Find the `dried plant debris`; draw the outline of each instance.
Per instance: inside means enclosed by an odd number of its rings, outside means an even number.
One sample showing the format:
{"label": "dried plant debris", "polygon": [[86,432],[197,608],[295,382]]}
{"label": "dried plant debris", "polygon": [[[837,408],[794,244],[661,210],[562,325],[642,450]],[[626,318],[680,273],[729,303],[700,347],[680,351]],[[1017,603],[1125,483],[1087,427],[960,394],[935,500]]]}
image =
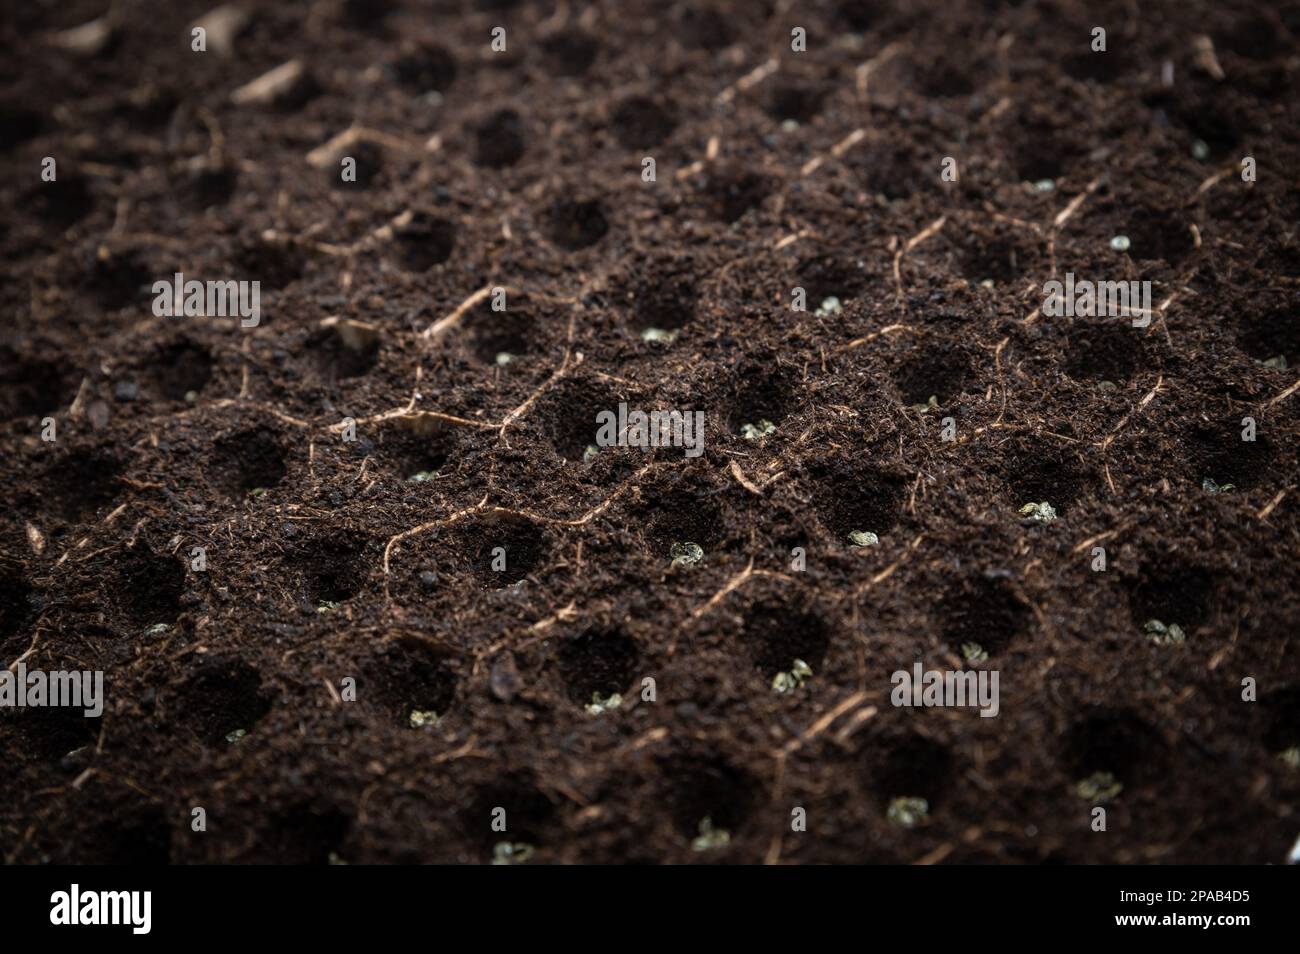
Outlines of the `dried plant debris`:
{"label": "dried plant debris", "polygon": [[929,816],[929,804],[927,799],[913,796],[900,796],[892,799],[888,806],[886,814],[887,819],[891,824],[901,828],[910,829],[925,824]]}
{"label": "dried plant debris", "polygon": [[1036,503],[1028,503],[1019,508],[1019,514],[1033,520],[1046,523],[1057,519],[1057,512],[1049,502],[1044,501]]}
{"label": "dried plant debris", "polygon": [[1186,639],[1184,631],[1177,623],[1166,624],[1156,619],[1150,619],[1143,625],[1143,631],[1149,635],[1153,643],[1162,646],[1182,644]]}
{"label": "dried plant debris", "polygon": [[692,840],[691,847],[694,852],[705,852],[717,850],[725,847],[730,844],[731,835],[728,830],[714,826],[711,817],[706,816],[699,823],[698,830],[699,834]]}
{"label": "dried plant debris", "polygon": [[1123,786],[1112,773],[1104,771],[1098,771],[1075,784],[1075,792],[1079,797],[1094,804],[1114,799],[1122,792]]}
{"label": "dried plant debris", "polygon": [[698,544],[691,542],[679,542],[672,545],[669,552],[672,567],[687,567],[695,565],[701,562],[704,556],[704,551]]}

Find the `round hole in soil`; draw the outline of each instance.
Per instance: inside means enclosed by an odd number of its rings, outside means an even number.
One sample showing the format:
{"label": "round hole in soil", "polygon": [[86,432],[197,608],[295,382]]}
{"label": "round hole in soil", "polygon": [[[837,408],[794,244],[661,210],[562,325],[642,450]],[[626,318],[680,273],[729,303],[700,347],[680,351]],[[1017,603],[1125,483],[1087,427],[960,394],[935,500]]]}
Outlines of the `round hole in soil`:
{"label": "round hole in soil", "polygon": [[413,93],[423,93],[431,91],[443,92],[451,86],[457,75],[457,62],[455,56],[445,47],[434,44],[416,46],[405,52],[394,61],[391,70],[398,83]]}
{"label": "round hole in soil", "polygon": [[684,328],[694,318],[698,294],[695,280],[691,275],[660,273],[639,284],[633,294],[633,314],[632,329],[639,335],[652,328],[667,331],[675,331]]}
{"label": "round hole in soil", "polygon": [[552,243],[565,250],[576,251],[592,246],[607,234],[609,227],[602,202],[595,199],[578,200],[562,199],[550,206],[544,216],[546,235]]}
{"label": "round hole in soil", "polygon": [[626,695],[634,685],[640,655],[635,641],[618,629],[594,629],[562,641],[557,652],[558,670],[569,698],[580,706],[590,704],[595,694],[604,699],[614,693]]}
{"label": "round hole in soil", "polygon": [[[328,183],[331,187],[344,191],[367,189],[376,183],[380,178],[385,165],[385,157],[383,149],[373,142],[359,141],[350,145],[344,155],[338,157],[337,161],[327,166],[326,174]],[[350,178],[344,178],[344,171],[350,171]],[[350,159],[351,163],[344,164],[344,159]]]}
{"label": "round hole in soil", "polygon": [[1027,445],[1019,449],[1010,449],[1002,469],[1002,478],[1008,489],[1007,505],[1016,512],[1027,503],[1049,502],[1058,515],[1065,515],[1095,481],[1094,475],[1075,458],[1051,446]]}
{"label": "round hole in soil", "polygon": [[882,536],[894,529],[901,517],[907,483],[902,477],[846,460],[819,465],[814,472],[816,482],[814,500],[820,521],[836,543],[844,547],[849,547],[849,534],[858,531],[870,532]]}
{"label": "round hole in soil", "polygon": [[778,673],[790,671],[795,660],[801,660],[810,666],[815,678],[820,672],[830,644],[830,628],[820,616],[784,603],[761,603],[751,608],[744,617],[742,639],[764,680],[768,686]]}
{"label": "round hole in soil", "polygon": [[19,567],[6,562],[0,562],[0,664],[7,664],[10,658],[10,640],[24,635],[26,629],[35,617],[35,607],[33,601],[34,591]]}
{"label": "round hole in soil", "polygon": [[1108,381],[1118,384],[1126,383],[1142,363],[1144,346],[1141,337],[1122,327],[1112,324],[1080,325],[1069,331],[1063,368],[1068,376],[1079,381]]}
{"label": "round hole in soil", "polygon": [[394,241],[395,251],[402,267],[411,272],[423,272],[449,261],[456,246],[457,228],[451,221],[423,211],[416,211],[408,222],[397,230]]}
{"label": "round hole in soil", "polygon": [[981,647],[991,656],[1002,654],[1024,639],[1030,631],[1032,611],[1009,583],[980,577],[949,590],[938,605],[937,621],[941,637],[956,655],[963,656],[963,645],[973,643]]}
{"label": "round hole in soil", "polygon": [[71,402],[75,394],[74,374],[62,361],[51,358],[21,356],[8,347],[0,350],[0,417],[6,420],[20,417],[41,416],[57,410]]}
{"label": "round hole in soil", "polygon": [[661,558],[666,565],[671,561],[670,550],[675,543],[693,542],[703,547],[705,562],[709,559],[711,552],[723,539],[723,525],[724,513],[719,503],[704,490],[681,487],[665,486],[644,491],[645,503],[641,520],[646,527],[646,540],[651,556]]}
{"label": "round hole in soil", "polygon": [[247,856],[239,860],[245,863],[273,863],[283,865],[330,865],[331,857],[340,855],[352,823],[349,817],[339,809],[326,805],[304,803],[283,810],[269,820],[266,828],[258,833]]}
{"label": "round hole in soil", "polygon": [[1165,747],[1157,731],[1133,711],[1126,708],[1104,707],[1091,712],[1071,724],[1064,734],[1062,745],[1063,766],[1072,785],[1098,772],[1109,772],[1124,785],[1138,784],[1158,777],[1165,754]]}
{"label": "round hole in soil", "polygon": [[815,117],[821,110],[826,98],[825,88],[808,83],[787,81],[779,81],[771,85],[766,98],[765,109],[773,118],[779,121],[791,120],[801,123],[806,123]]}
{"label": "round hole in soil", "polygon": [[21,708],[13,719],[16,733],[21,741],[21,750],[35,755],[43,761],[56,761],[76,749],[94,745],[99,736],[102,716],[86,718],[84,708],[59,706]]}
{"label": "round hole in soil", "polygon": [[138,303],[144,299],[154,280],[153,272],[142,252],[130,249],[122,249],[101,255],[98,250],[90,252],[83,280],[83,288],[106,310],[118,310]]}
{"label": "round hole in soil", "polygon": [[77,863],[126,866],[160,866],[170,863],[172,835],[167,818],[162,809],[146,803],[122,817],[118,808],[115,815],[105,824],[96,829],[87,846],[89,857],[77,858]]}
{"label": "round hole in soil", "polygon": [[933,342],[915,349],[902,359],[893,374],[893,380],[905,406],[927,405],[931,397],[935,397],[940,406],[944,406],[965,392],[966,387],[973,382],[974,374],[969,355],[963,351],[948,344]]}
{"label": "round hole in soil", "polygon": [[[469,850],[475,854],[471,861],[477,863],[491,860],[493,849],[498,843],[527,844],[541,850],[546,847],[556,826],[556,806],[538,789],[530,773],[517,772],[504,775],[479,789],[461,819],[460,829],[465,835]],[[504,831],[498,830],[503,819]]]}
{"label": "round hole in soil", "polygon": [[234,251],[234,264],[249,281],[260,281],[263,290],[281,290],[301,278],[306,267],[306,256],[300,248],[289,240],[257,238],[243,240]]}
{"label": "round hole in soil", "polygon": [[1179,263],[1188,257],[1194,249],[1194,240],[1184,214],[1178,210],[1140,209],[1131,216],[1123,232],[1130,240],[1130,249],[1128,253],[1134,260],[1161,260],[1171,265]]}
{"label": "round hole in soil", "polygon": [[749,773],[726,762],[693,753],[688,755],[672,756],[661,761],[661,772],[668,785],[666,799],[674,827],[679,835],[688,843],[700,835],[700,824],[707,817],[715,830],[722,829],[734,836],[743,833],[763,790],[762,785]]}
{"label": "round hole in soil", "polygon": [[910,734],[891,741],[878,740],[879,751],[872,751],[868,757],[868,768],[872,786],[881,804],[887,807],[893,799],[903,797],[925,798],[932,813],[942,802],[951,787],[954,763],[951,751],[946,745],[917,734]]}
{"label": "round hole in soil", "polygon": [[407,481],[420,474],[427,476],[441,471],[456,452],[458,444],[455,430],[438,422],[418,417],[408,421],[398,417],[380,426],[373,451],[379,462],[397,478]]}
{"label": "round hole in soil", "polygon": [[861,263],[830,254],[821,254],[804,258],[797,266],[797,283],[805,289],[807,310],[814,313],[827,299],[836,298],[842,306],[860,295],[867,289],[869,280]]}
{"label": "round hole in soil", "polygon": [[298,578],[300,598],[306,606],[319,610],[349,600],[361,591],[368,577],[369,567],[364,557],[364,541],[345,535],[338,535],[319,539],[286,555],[286,567]]}
{"label": "round hole in soil", "polygon": [[891,201],[907,199],[920,189],[928,187],[929,182],[920,175],[921,161],[912,150],[892,143],[878,142],[868,145],[849,156],[855,174],[868,192]]}
{"label": "round hole in soil", "polygon": [[733,166],[719,166],[710,171],[703,188],[703,199],[709,214],[725,223],[731,224],[736,222],[752,209],[757,208],[772,191],[772,181],[766,176],[755,171]]}
{"label": "round hole in soil", "polygon": [[1263,741],[1270,755],[1275,756],[1293,747],[1300,746],[1300,684],[1289,684],[1265,695],[1260,702],[1265,717]]}
{"label": "round hole in soil", "polygon": [[86,522],[96,517],[114,502],[122,490],[120,461],[99,451],[77,449],[56,458],[45,470],[42,480],[42,503],[52,513],[68,522]]}
{"label": "round hole in soil", "polygon": [[794,382],[793,375],[776,366],[774,362],[769,365],[751,364],[740,373],[733,386],[728,425],[732,434],[739,434],[746,424],[757,425],[762,421],[779,424],[788,417],[793,402]]}
{"label": "round hole in soil", "polygon": [[467,331],[474,356],[485,365],[501,365],[503,354],[512,359],[527,355],[532,352],[539,334],[538,321],[533,308],[527,299],[519,295],[507,300],[505,311],[495,311],[486,300],[475,309]]}
{"label": "round hole in soil", "polygon": [[185,570],[179,560],[145,551],[132,551],[121,557],[116,564],[116,581],[112,590],[104,595],[116,604],[122,617],[134,633],[156,624],[172,625],[179,615],[186,582]]}
{"label": "round hole in soil", "polygon": [[94,197],[88,182],[83,177],[66,172],[53,182],[43,182],[29,194],[30,207],[39,219],[58,230],[66,229],[86,218],[94,209]]}
{"label": "round hole in soil", "polygon": [[553,75],[562,77],[579,76],[587,72],[600,52],[599,40],[581,29],[569,28],[551,33],[542,39],[541,47],[548,71]]}
{"label": "round hole in soil", "polygon": [[234,167],[226,165],[204,165],[188,172],[184,186],[184,193],[189,202],[198,208],[203,209],[225,205],[232,197],[238,184],[238,172]]}
{"label": "round hole in soil", "polygon": [[209,745],[227,746],[227,736],[239,729],[249,733],[271,709],[271,700],[263,691],[260,676],[255,668],[242,660],[230,657],[204,657],[176,693],[167,710],[171,719]]}
{"label": "round hole in soil", "polygon": [[155,351],[151,359],[149,372],[153,390],[163,399],[173,401],[184,401],[190,393],[200,394],[211,378],[212,362],[211,354],[205,347],[187,340],[182,340]]}
{"label": "round hole in soil", "polygon": [[600,428],[596,417],[603,411],[616,412],[621,398],[606,386],[593,379],[577,379],[563,383],[550,394],[543,398],[537,411],[542,431],[550,441],[556,453],[565,460],[573,462],[584,462],[588,447],[595,446]]}
{"label": "round hole in soil", "polygon": [[[380,351],[380,341],[377,336],[362,342],[350,343],[332,327],[316,330],[307,340],[306,349],[314,372],[322,382],[328,385],[344,380],[360,377],[369,373],[377,364]],[[361,345],[353,348],[353,343]]]}
{"label": "round hole in soil", "polygon": [[1167,624],[1176,623],[1192,636],[1191,628],[1202,624],[1209,618],[1212,596],[1216,589],[1212,575],[1201,567],[1176,561],[1144,564],[1138,579],[1129,584],[1129,602],[1135,639],[1142,638],[1142,627],[1150,620],[1155,619]]}
{"label": "round hole in soil", "polygon": [[1239,347],[1252,358],[1262,361],[1283,357],[1288,368],[1300,366],[1300,309],[1289,309],[1284,307],[1271,310],[1260,316],[1240,319],[1236,324],[1236,337]]}
{"label": "round hole in soil", "polygon": [[410,718],[412,711],[433,712],[442,718],[452,706],[457,688],[457,679],[442,656],[425,646],[413,643],[408,645],[395,645],[374,656],[366,667],[358,694],[386,721],[401,728],[411,728]]}
{"label": "round hole in soil", "polygon": [[484,588],[497,589],[509,586],[529,576],[542,562],[546,552],[546,542],[543,528],[530,520],[508,516],[495,519],[485,519],[475,526],[471,537],[472,559],[475,575]]}
{"label": "round hole in soil", "polygon": [[40,114],[31,110],[11,104],[0,105],[0,152],[8,152],[35,138],[42,130],[43,120]]}
{"label": "round hole in soil", "polygon": [[525,154],[525,141],[524,124],[519,114],[513,110],[499,110],[487,118],[475,131],[476,142],[475,161],[478,165],[490,168],[503,168],[516,164]]}
{"label": "round hole in soil", "polygon": [[286,463],[278,439],[271,431],[260,428],[254,428],[218,439],[214,445],[209,472],[209,480],[228,497],[238,499],[254,491],[263,491],[275,487],[286,475]]}
{"label": "round hole in soil", "polygon": [[1199,488],[1207,478],[1221,487],[1231,484],[1236,491],[1248,491],[1261,486],[1270,486],[1277,481],[1277,454],[1272,442],[1257,432],[1253,441],[1242,440],[1243,426],[1240,421],[1247,414],[1242,411],[1242,416],[1200,426],[1193,430],[1188,441],[1189,459],[1186,476]]}
{"label": "round hole in soil", "polygon": [[973,284],[979,284],[991,280],[996,286],[1007,285],[1024,279],[1027,274],[1028,259],[1025,252],[1014,242],[996,239],[983,242],[973,242],[968,244],[961,253],[961,268],[964,277]]}
{"label": "round hole in soil", "polygon": [[725,13],[715,7],[690,5],[683,10],[680,16],[680,28],[678,34],[683,45],[689,49],[716,51],[722,50],[736,42],[737,38],[736,16],[732,13]]}
{"label": "round hole in soil", "polygon": [[668,105],[645,96],[633,95],[621,100],[611,116],[610,122],[616,140],[623,148],[631,150],[644,149],[656,146],[670,136],[677,124],[674,112]]}

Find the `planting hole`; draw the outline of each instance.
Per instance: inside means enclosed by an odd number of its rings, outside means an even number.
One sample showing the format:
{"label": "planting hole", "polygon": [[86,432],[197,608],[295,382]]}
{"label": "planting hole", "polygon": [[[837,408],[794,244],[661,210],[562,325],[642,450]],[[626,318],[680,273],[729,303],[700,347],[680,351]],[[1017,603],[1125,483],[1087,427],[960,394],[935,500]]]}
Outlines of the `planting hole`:
{"label": "planting hole", "polygon": [[957,655],[967,658],[969,654],[965,648],[972,644],[983,649],[989,655],[1001,654],[1023,638],[1029,631],[1033,612],[1009,584],[1002,581],[977,578],[949,592],[938,606],[941,637]]}
{"label": "planting hole", "polygon": [[790,670],[795,659],[802,660],[810,666],[815,676],[819,674],[830,643],[830,629],[818,615],[781,603],[758,604],[746,613],[743,625],[743,640],[766,684],[770,684],[776,674]]}
{"label": "planting hole", "polygon": [[820,112],[826,97],[826,91],[821,87],[805,83],[786,81],[780,81],[770,86],[765,105],[767,111],[773,118],[781,121],[792,120],[801,123],[807,123]]}
{"label": "planting hole", "polygon": [[542,39],[541,46],[548,68],[554,76],[578,76],[586,73],[594,62],[600,50],[599,42],[590,34],[581,30],[572,28],[556,31]]}
{"label": "planting hole", "polygon": [[430,44],[413,48],[402,54],[393,64],[391,69],[398,82],[412,92],[421,93],[432,91],[443,92],[449,88],[457,76],[457,66],[455,56],[445,47]]}
{"label": "planting hole", "polygon": [[518,113],[512,110],[500,110],[492,115],[476,129],[476,145],[475,162],[479,165],[491,168],[502,168],[513,165],[523,157],[525,149],[524,124]]}
{"label": "planting hole", "polygon": [[930,813],[943,800],[950,786],[954,767],[952,754],[947,746],[920,735],[912,734],[885,744],[883,753],[873,753],[870,762],[872,784],[881,802],[886,806],[898,798],[920,798],[926,800]]}
{"label": "planting hole", "polygon": [[368,568],[363,554],[364,546],[362,541],[343,536],[319,540],[289,555],[290,570],[296,573],[301,603],[318,612],[328,612],[356,595],[366,582]]}
{"label": "planting hole", "polygon": [[111,592],[106,594],[118,607],[120,613],[134,633],[158,624],[172,625],[178,617],[186,580],[185,571],[180,561],[163,555],[140,551],[127,553],[116,565],[116,584]]}
{"label": "planting hole", "polygon": [[259,280],[264,290],[279,290],[298,280],[305,270],[306,258],[301,249],[288,239],[259,238],[244,241],[235,249],[234,260],[241,273],[249,276],[249,280]]}
{"label": "planting hole", "polygon": [[422,272],[448,261],[455,247],[457,229],[452,222],[423,211],[417,211],[407,223],[398,229],[395,238],[395,246],[398,257],[403,267],[410,272]]}
{"label": "planting hole", "polygon": [[53,360],[33,357],[23,357],[5,347],[0,353],[0,415],[6,420],[19,417],[40,416],[56,411],[71,401],[75,394],[75,380],[68,368]]}
{"label": "planting hole", "polygon": [[454,700],[457,680],[440,655],[420,644],[394,646],[375,656],[368,666],[359,692],[385,719],[402,728],[411,728],[411,713],[435,712],[439,718],[447,713]]}
{"label": "planting hole", "polygon": [[772,190],[772,184],[769,178],[757,172],[731,166],[716,167],[709,173],[703,189],[706,206],[712,216],[728,224],[735,223],[750,210],[759,206]]}
{"label": "planting hole", "polygon": [[797,282],[806,290],[808,310],[816,312],[827,299],[833,298],[844,304],[859,296],[868,288],[868,278],[861,263],[852,261],[830,254],[822,254],[802,259],[797,268]]}
{"label": "planting hole", "polygon": [[1237,323],[1236,337],[1240,348],[1257,361],[1272,361],[1280,357],[1284,359],[1287,368],[1300,367],[1300,309],[1278,308],[1251,320],[1242,320]]}
{"label": "planting hole", "polygon": [[1072,783],[1102,772],[1111,773],[1121,784],[1134,784],[1157,777],[1165,748],[1160,736],[1148,723],[1128,709],[1103,708],[1093,712],[1072,724],[1066,732],[1063,741],[1063,757]]}
{"label": "planting hole", "polygon": [[1138,260],[1162,260],[1169,264],[1176,264],[1187,258],[1194,249],[1194,240],[1186,222],[1182,221],[1181,213],[1146,209],[1138,211],[1130,218],[1124,233],[1130,240],[1131,256]]}
{"label": "planting hole", "polygon": [[153,388],[160,397],[172,401],[183,401],[202,392],[210,379],[212,370],[212,358],[208,349],[189,341],[182,341],[157,350],[150,362],[150,373]]}
{"label": "planting hole", "polygon": [[662,767],[664,777],[672,781],[668,798],[673,824],[679,835],[691,843],[701,834],[701,822],[707,818],[715,830],[722,830],[734,835],[742,832],[757,802],[761,786],[749,773],[721,761],[697,755],[688,755],[667,760]]}
{"label": "planting hole", "polygon": [[253,492],[263,492],[279,484],[286,472],[286,463],[278,441],[270,431],[254,428],[219,439],[215,444],[209,475],[212,483],[230,497],[237,499]]}
{"label": "planting hole", "polygon": [[577,251],[595,244],[607,234],[609,227],[601,202],[595,199],[583,200],[561,199],[551,206],[545,216],[545,226],[548,237],[553,244],[570,251]]}
{"label": "planting hole", "polygon": [[670,136],[676,126],[676,119],[668,107],[648,97],[635,95],[623,99],[615,109],[611,117],[611,124],[617,142],[624,148],[631,150],[646,149],[657,145]]}
{"label": "planting hole", "polygon": [[494,311],[489,302],[483,302],[475,310],[474,316],[469,325],[469,334],[473,353],[483,364],[500,365],[529,353],[538,334],[538,321],[533,308],[526,298],[515,296],[503,311]]}
{"label": "planting hole", "polygon": [[1158,620],[1166,624],[1176,624],[1186,631],[1205,622],[1209,615],[1211,596],[1214,591],[1213,577],[1205,570],[1190,563],[1162,563],[1146,565],[1137,581],[1131,584],[1129,596],[1131,615],[1137,633],[1150,620]]}
{"label": "planting hole", "polygon": [[962,351],[947,345],[932,345],[913,350],[900,364],[894,375],[894,381],[904,404],[910,407],[927,405],[931,397],[935,398],[940,406],[945,406],[963,393],[974,376],[969,356]]}
{"label": "planting hole", "polygon": [[475,529],[473,536],[473,563],[476,576],[485,588],[494,589],[505,587],[524,579],[541,563],[545,550],[545,537],[543,528],[529,520],[512,516],[506,516],[495,519],[484,520]]}
{"label": "planting hole", "polygon": [[557,653],[558,669],[570,699],[576,703],[585,706],[593,702],[593,697],[607,698],[612,694],[626,694],[633,685],[639,662],[639,653],[635,642],[619,630],[595,629],[562,641]]}
{"label": "planting hole", "polygon": [[206,744],[226,747],[228,736],[237,731],[251,732],[255,726],[271,709],[271,699],[262,691],[261,678],[256,669],[241,660],[227,657],[205,657],[179,690],[172,707],[173,716]]}
{"label": "planting hole", "polygon": [[46,470],[42,480],[42,498],[49,501],[51,511],[68,522],[85,522],[97,516],[116,499],[122,488],[120,478],[121,466],[116,459],[97,452],[77,450],[55,459]]}
{"label": "planting hole", "polygon": [[1070,331],[1063,367],[1067,375],[1075,380],[1104,381],[1120,384],[1127,382],[1143,361],[1143,344],[1141,338],[1126,329],[1112,325],[1078,325]]}
{"label": "planting hole", "polygon": [[858,531],[884,535],[896,526],[900,519],[907,483],[899,476],[847,461],[825,464],[815,472],[817,482],[815,497],[819,519],[837,543],[847,548],[850,534]]}

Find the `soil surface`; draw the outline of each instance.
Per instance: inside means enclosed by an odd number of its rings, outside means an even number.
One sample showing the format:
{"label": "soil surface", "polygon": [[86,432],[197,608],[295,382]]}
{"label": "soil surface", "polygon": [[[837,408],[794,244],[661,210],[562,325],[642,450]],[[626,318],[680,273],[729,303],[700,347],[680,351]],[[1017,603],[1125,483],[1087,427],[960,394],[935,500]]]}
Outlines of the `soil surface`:
{"label": "soil surface", "polygon": [[[106,32],[63,33],[104,15],[104,2],[9,3],[0,24],[0,256],[2,260],[0,660],[14,667],[105,671],[104,716],[50,708],[0,711],[0,857],[9,862],[489,862],[508,842],[534,862],[1282,862],[1299,832],[1300,773],[1284,756],[1300,743],[1299,323],[1300,4],[1189,2],[538,3],[353,0],[257,4],[240,32],[213,28],[195,53],[189,28],[214,2],[117,3]],[[705,412],[705,454],[609,447],[593,452],[596,413],[619,405]],[[1152,282],[1154,321],[1043,317],[1044,282],[1064,276]],[[920,660],[929,669],[998,671],[1001,713],[891,705],[891,674]],[[261,319],[154,316],[152,284],[179,271],[193,280],[261,281]],[[1114,776],[1104,835],[1077,786],[1100,771]],[[923,822],[907,828],[888,816],[897,797],[926,799]],[[813,672],[794,692],[771,689],[798,658]],[[1177,622],[1186,642],[1158,646],[1144,626]],[[698,565],[672,567],[669,549],[688,541],[704,550]],[[291,60],[289,82],[235,92]],[[1020,507],[1044,500],[1057,519],[1027,520]],[[595,716],[585,706],[616,691],[623,705]]]}

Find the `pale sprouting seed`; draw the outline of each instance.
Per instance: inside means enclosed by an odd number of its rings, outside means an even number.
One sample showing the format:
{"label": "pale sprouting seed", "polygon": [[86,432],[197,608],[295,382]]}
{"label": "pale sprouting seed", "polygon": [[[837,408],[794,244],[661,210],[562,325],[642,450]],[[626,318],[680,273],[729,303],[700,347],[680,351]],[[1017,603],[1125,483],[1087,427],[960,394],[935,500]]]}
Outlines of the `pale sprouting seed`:
{"label": "pale sprouting seed", "polygon": [[852,549],[861,549],[879,545],[879,536],[871,531],[854,530],[847,535]]}
{"label": "pale sprouting seed", "polygon": [[1075,792],[1080,798],[1093,802],[1107,801],[1116,797],[1122,792],[1123,786],[1111,772],[1099,771],[1076,783]]}
{"label": "pale sprouting seed", "polygon": [[440,720],[436,712],[432,710],[423,710],[413,709],[410,713],[408,719],[409,725],[413,728],[423,728],[437,725]]}
{"label": "pale sprouting seed", "polygon": [[1166,624],[1156,619],[1150,619],[1145,623],[1143,628],[1145,632],[1151,635],[1152,642],[1158,645],[1174,645],[1184,643],[1186,638],[1183,629],[1176,623]]}
{"label": "pale sprouting seed", "polygon": [[762,419],[756,424],[746,423],[741,426],[740,431],[743,438],[747,440],[759,440],[774,432],[777,428],[770,420]]}
{"label": "pale sprouting seed", "polygon": [[197,391],[190,390],[186,392],[183,399],[188,403],[197,403],[198,395]]}
{"label": "pale sprouting seed", "polygon": [[822,300],[815,312],[815,316],[820,317],[827,317],[841,313],[843,310],[842,302],[835,296],[830,296]]}
{"label": "pale sprouting seed", "polygon": [[247,735],[247,731],[243,729],[236,729],[224,736],[226,743],[234,745]]}
{"label": "pale sprouting seed", "polygon": [[249,496],[256,497],[260,497],[264,495],[268,492],[267,488],[261,487],[256,487],[249,491]]}
{"label": "pale sprouting seed", "polygon": [[1283,764],[1293,770],[1300,770],[1300,746],[1293,746],[1278,753],[1277,757]]}
{"label": "pale sprouting seed", "polygon": [[1285,355],[1280,354],[1260,362],[1263,366],[1279,370],[1286,370],[1288,366]]}
{"label": "pale sprouting seed", "polygon": [[800,127],[799,121],[792,119],[786,119],[781,122],[781,130],[788,133],[797,131]]}
{"label": "pale sprouting seed", "polygon": [[1037,503],[1028,503],[1021,507],[1018,512],[1022,515],[1041,522],[1051,522],[1057,518],[1057,513],[1049,502],[1044,501]]}
{"label": "pale sprouting seed", "polygon": [[1127,252],[1131,247],[1131,241],[1126,235],[1116,235],[1110,239],[1110,246],[1112,250],[1119,252]]}
{"label": "pale sprouting seed", "polygon": [[1099,380],[1096,385],[1097,390],[1106,393],[1113,393],[1119,390],[1118,385],[1114,382],[1107,380]]}
{"label": "pale sprouting seed", "polygon": [[341,865],[345,866],[350,863],[344,859],[334,851],[331,851],[328,856],[328,865]]}
{"label": "pale sprouting seed", "polygon": [[510,363],[514,360],[514,356],[507,352],[499,352],[495,358],[495,363],[499,366],[503,366]]}
{"label": "pale sprouting seed", "polygon": [[813,673],[811,667],[804,661],[800,659],[794,659],[790,671],[777,673],[772,680],[771,687],[777,694],[787,694],[803,686],[806,681],[812,677]]}
{"label": "pale sprouting seed", "polygon": [[437,471],[420,471],[408,478],[408,482],[422,482],[436,478],[437,474]]}
{"label": "pale sprouting seed", "polygon": [[535,849],[531,844],[525,843],[498,842],[494,845],[492,865],[511,865],[524,864],[531,858]]}
{"label": "pale sprouting seed", "polygon": [[927,821],[929,808],[928,801],[923,798],[911,796],[899,796],[890,801],[887,811],[887,820],[892,824],[902,828],[911,829]]}
{"label": "pale sprouting seed", "polygon": [[1032,185],[1033,191],[1040,193],[1048,193],[1054,191],[1056,186],[1055,181],[1049,177],[1035,181]]}
{"label": "pale sprouting seed", "polygon": [[1199,161],[1204,161],[1209,158],[1210,152],[1210,148],[1204,140],[1198,139],[1192,143],[1191,153],[1193,157]]}
{"label": "pale sprouting seed", "polygon": [[653,327],[645,329],[641,335],[642,340],[653,343],[656,342],[671,343],[677,336],[678,330],[666,330]]}
{"label": "pale sprouting seed", "polygon": [[1231,483],[1220,485],[1215,482],[1212,478],[1206,477],[1202,481],[1202,489],[1206,492],[1213,495],[1230,491],[1235,489],[1235,485]]}
{"label": "pale sprouting seed", "polygon": [[704,555],[703,549],[698,544],[691,542],[681,542],[672,544],[669,554],[672,559],[671,566],[691,566],[700,562]]}
{"label": "pale sprouting seed", "polygon": [[595,445],[587,445],[583,452],[582,459],[584,463],[592,460],[599,454],[600,450],[599,446]]}
{"label": "pale sprouting seed", "polygon": [[974,664],[986,661],[989,657],[987,651],[979,644],[975,642],[966,642],[961,645],[961,652],[966,662]]}
{"label": "pale sprouting seed", "polygon": [[911,410],[921,414],[925,413],[932,410],[938,410],[940,406],[936,395],[930,395],[926,403],[911,405]]}
{"label": "pale sprouting seed", "polygon": [[167,624],[160,623],[156,623],[147,627],[144,631],[144,636],[156,636],[166,632],[169,628]]}
{"label": "pale sprouting seed", "polygon": [[338,601],[321,600],[316,607],[316,613],[324,613],[329,612],[337,608],[340,604]]}
{"label": "pale sprouting seed", "polygon": [[699,835],[691,841],[691,849],[696,852],[703,852],[726,847],[730,842],[730,832],[722,828],[715,827],[710,817],[706,816],[698,824]]}
{"label": "pale sprouting seed", "polygon": [[620,707],[623,701],[621,694],[615,692],[604,698],[598,692],[593,692],[591,703],[586,705],[585,709],[588,714],[597,716]]}
{"label": "pale sprouting seed", "polygon": [[993,289],[995,286],[995,280],[991,279],[985,279],[979,282],[980,287],[987,289]]}

